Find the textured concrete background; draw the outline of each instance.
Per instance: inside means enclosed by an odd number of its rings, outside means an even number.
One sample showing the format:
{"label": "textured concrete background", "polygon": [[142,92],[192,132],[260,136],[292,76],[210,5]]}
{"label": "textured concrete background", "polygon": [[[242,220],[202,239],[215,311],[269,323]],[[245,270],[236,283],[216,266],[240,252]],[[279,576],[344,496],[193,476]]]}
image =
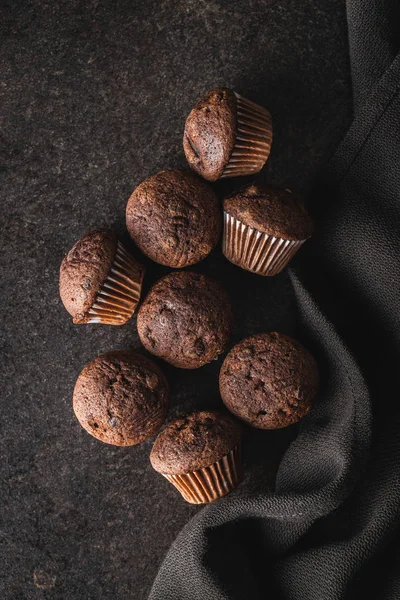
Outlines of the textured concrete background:
{"label": "textured concrete background", "polygon": [[[307,193],[319,168],[334,149],[351,119],[345,14],[343,0],[236,0],[232,2],[197,0],[142,1],[8,0],[2,2],[2,63],[1,86],[2,137],[1,302],[1,377],[0,462],[1,475],[0,548],[0,597],[6,600],[47,599],[78,600],[145,599],[161,560],[181,527],[200,509],[185,505],[173,488],[150,468],[148,457],[152,441],[127,449],[109,447],[86,435],[72,415],[71,396],[75,380],[83,365],[104,350],[139,347],[135,319],[122,328],[73,326],[58,297],[58,268],[63,255],[82,234],[94,227],[113,226],[129,244],[124,228],[124,207],[133,188],[146,176],[166,167],[185,166],[181,141],[185,117],[198,97],[216,85],[226,85],[270,108],[274,118],[275,140],[271,158],[262,177]],[[241,271],[226,262],[218,249],[197,268],[218,278],[231,294],[237,316],[233,343],[247,334],[270,329],[296,333],[296,311],[287,273],[268,281]],[[171,417],[191,409],[219,405],[217,377],[222,359],[195,372],[163,368],[173,387]],[[296,431],[246,433],[245,455],[249,471],[244,485],[258,485],[268,463],[272,478],[261,483],[270,486],[278,457]],[[146,287],[168,270],[147,262]],[[244,181],[225,184],[225,190]]]}

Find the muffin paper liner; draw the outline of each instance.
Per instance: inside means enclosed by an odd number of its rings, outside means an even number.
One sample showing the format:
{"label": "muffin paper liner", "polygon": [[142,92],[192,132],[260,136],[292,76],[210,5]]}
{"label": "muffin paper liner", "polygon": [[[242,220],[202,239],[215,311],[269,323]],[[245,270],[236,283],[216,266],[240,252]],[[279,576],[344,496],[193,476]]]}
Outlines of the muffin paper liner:
{"label": "muffin paper liner", "polygon": [[254,228],[247,226],[224,211],[224,227],[222,249],[224,256],[233,263],[249,271],[265,276],[272,276],[277,274],[282,271],[306,240],[288,240],[261,232]]}
{"label": "muffin paper liner", "polygon": [[184,474],[177,475],[163,474],[180,492],[186,501],[193,504],[200,504],[209,503],[224,496],[234,489],[240,482],[243,477],[243,472],[240,451],[240,446],[236,446],[233,450],[216,462],[209,466],[201,469]]}
{"label": "muffin paper liner", "polygon": [[118,240],[117,250],[115,258],[109,274],[101,287],[100,291],[96,298],[95,302],[89,311],[89,318],[88,323],[97,323],[115,325],[121,325],[127,322],[132,316],[140,300],[144,268],[130,256]]}
{"label": "muffin paper liner", "polygon": [[269,157],[272,141],[272,121],[270,112],[266,109],[246,99],[235,93],[237,101],[237,131],[235,143],[228,163],[223,172],[221,178],[224,178],[254,174],[260,171]]}

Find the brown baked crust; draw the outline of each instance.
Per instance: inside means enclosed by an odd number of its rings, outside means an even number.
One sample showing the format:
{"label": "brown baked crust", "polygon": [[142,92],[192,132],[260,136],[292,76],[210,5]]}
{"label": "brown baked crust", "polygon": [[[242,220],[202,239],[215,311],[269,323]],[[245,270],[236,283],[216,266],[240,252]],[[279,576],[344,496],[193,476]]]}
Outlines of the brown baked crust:
{"label": "brown baked crust", "polygon": [[270,186],[250,185],[225,199],[223,204],[225,212],[246,225],[273,236],[291,240],[305,240],[312,235],[314,227],[313,221],[302,202],[288,190]]}
{"label": "brown baked crust", "polygon": [[190,171],[176,170],[164,170],[150,177],[141,183],[134,191],[129,199],[126,209],[126,226],[131,237],[143,253],[157,263],[175,268],[180,268],[194,264],[205,258],[215,247],[220,237],[222,225],[222,214],[221,205],[210,185]]}
{"label": "brown baked crust", "polygon": [[139,309],[137,323],[140,339],[148,351],[177,367],[191,369],[203,366],[218,356],[226,347],[231,331],[233,318],[231,306],[228,295],[217,282],[203,275],[185,271],[171,273],[159,280],[152,288]]}
{"label": "brown baked crust", "polygon": [[150,460],[154,470],[164,474],[182,474],[197,470],[211,465],[230,452],[233,448],[239,444],[241,437],[241,425],[228,414],[211,411],[202,411],[193,413],[173,421],[158,435],[151,451]]}
{"label": "brown baked crust", "polygon": [[59,286],[61,299],[66,309],[72,315],[74,324],[86,323],[89,319],[88,311],[93,305],[102,285],[110,272],[116,253],[118,240],[114,232],[106,230],[100,230],[88,233],[79,240],[68,253],[61,263]]}
{"label": "brown baked crust", "polygon": [[296,422],[308,413],[318,392],[319,384],[319,377],[317,364],[311,353],[298,342],[287,335],[274,332],[255,335],[243,340],[232,349],[225,359],[220,372],[220,391],[224,404],[233,414],[254,427],[265,429],[275,429],[285,427]]}
{"label": "brown baked crust", "polygon": [[161,370],[149,359],[133,352],[125,351],[113,351],[99,356],[84,367],[76,382],[73,397],[73,407],[77,418],[86,431],[103,442],[119,446],[128,446],[140,443],[158,431],[165,420],[168,407],[168,384]]}
{"label": "brown baked crust", "polygon": [[226,88],[216,88],[200,99],[187,117],[183,140],[184,151],[190,167],[207,180],[212,181],[219,179],[228,163],[236,139],[237,119],[237,106],[236,97],[233,91]]}

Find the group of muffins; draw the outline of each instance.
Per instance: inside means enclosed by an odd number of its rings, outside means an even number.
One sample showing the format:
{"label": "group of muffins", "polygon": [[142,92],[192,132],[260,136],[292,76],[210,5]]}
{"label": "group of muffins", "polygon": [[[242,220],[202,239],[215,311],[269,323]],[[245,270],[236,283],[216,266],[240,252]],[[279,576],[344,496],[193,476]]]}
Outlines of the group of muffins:
{"label": "group of muffins", "polygon": [[[222,251],[226,258],[239,267],[260,275],[271,276],[280,272],[312,233],[313,223],[302,203],[287,189],[253,184],[240,189],[223,200],[223,207],[210,183],[222,178],[257,174],[268,159],[272,141],[272,120],[268,111],[228,89],[218,88],[205,95],[195,106],[186,120],[183,145],[191,171],[177,170],[161,171],[142,182],[133,192],[126,206],[126,227],[137,248],[154,262],[176,269],[188,267],[201,261],[216,247],[222,234]],[[169,423],[156,438],[150,456],[152,466],[175,486],[189,503],[207,503],[223,496],[236,487],[243,477],[240,449],[242,422],[261,429],[275,429],[291,425],[308,413],[318,393],[319,377],[315,360],[308,350],[289,336],[274,332],[258,334],[241,341],[227,355],[221,367],[219,381],[221,398],[227,410],[194,412]],[[227,349],[233,324],[233,312],[227,292],[214,280],[191,271],[173,271],[155,283],[141,302],[144,268],[121,243],[114,232],[99,230],[83,236],[63,259],[60,270],[60,293],[63,304],[76,324],[124,325],[137,311],[137,329],[144,348],[151,354],[178,368],[196,369],[212,361]],[[150,358],[131,351],[111,351],[96,358],[84,367],[76,382],[73,397],[74,413],[85,430],[101,441],[119,446],[131,446],[142,442],[158,432],[165,422],[169,404],[169,385],[161,369]]]}

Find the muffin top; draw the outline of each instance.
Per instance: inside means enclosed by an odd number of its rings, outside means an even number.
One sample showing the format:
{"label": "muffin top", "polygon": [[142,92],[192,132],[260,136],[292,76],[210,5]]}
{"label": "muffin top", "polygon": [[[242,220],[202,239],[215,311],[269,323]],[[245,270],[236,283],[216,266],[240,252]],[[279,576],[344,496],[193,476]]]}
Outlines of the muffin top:
{"label": "muffin top", "polygon": [[271,186],[261,186],[253,184],[242,189],[225,199],[223,204],[225,212],[246,225],[269,235],[291,240],[303,240],[309,238],[313,232],[313,221],[302,202],[293,195],[290,191]]}
{"label": "muffin top", "polygon": [[73,407],[77,418],[86,431],[101,441],[119,446],[128,446],[140,443],[155,433],[165,421],[168,405],[168,384],[161,370],[149,359],[141,355],[127,351],[113,351],[99,356],[84,367],[76,382],[73,397]]}
{"label": "muffin top", "polygon": [[236,97],[233,91],[226,88],[218,88],[211,91],[199,100],[188,116],[186,121],[183,141],[184,151],[189,164],[192,168],[204,178],[210,181],[215,181],[221,176],[229,160],[236,138],[237,116],[237,106]]}
{"label": "muffin top", "polygon": [[137,324],[140,339],[147,350],[175,366],[188,369],[201,367],[218,356],[225,348],[230,334],[233,320],[231,306],[228,295],[217,282],[203,275],[187,271],[171,273],[161,279],[153,286],[139,310]]}
{"label": "muffin top", "polygon": [[224,403],[231,412],[252,426],[263,429],[275,429],[285,427],[294,423],[308,413],[317,394],[319,386],[318,366],[311,353],[298,342],[287,335],[274,332],[255,335],[243,340],[232,349],[225,359],[220,372],[220,392]]}
{"label": "muffin top", "polygon": [[116,253],[118,240],[115,232],[104,230],[90,232],[80,239],[68,253],[61,263],[59,286],[61,299],[68,312],[72,315],[74,324],[87,323],[90,317],[88,312],[94,303],[102,285],[110,272]]}
{"label": "muffin top", "polygon": [[217,244],[221,232],[222,222],[222,212],[220,203],[210,185],[190,171],[176,170],[164,170],[150,177],[141,183],[133,192],[128,202],[126,210],[126,226],[132,238],[142,252],[158,263],[175,268],[179,268],[191,265],[205,258]]}
{"label": "muffin top", "polygon": [[187,416],[174,420],[159,434],[153,446],[150,456],[151,464],[156,471],[165,474],[182,474],[197,470],[211,465],[229,453],[233,448],[239,444],[241,436],[241,426],[229,414],[207,411],[193,413]]}

